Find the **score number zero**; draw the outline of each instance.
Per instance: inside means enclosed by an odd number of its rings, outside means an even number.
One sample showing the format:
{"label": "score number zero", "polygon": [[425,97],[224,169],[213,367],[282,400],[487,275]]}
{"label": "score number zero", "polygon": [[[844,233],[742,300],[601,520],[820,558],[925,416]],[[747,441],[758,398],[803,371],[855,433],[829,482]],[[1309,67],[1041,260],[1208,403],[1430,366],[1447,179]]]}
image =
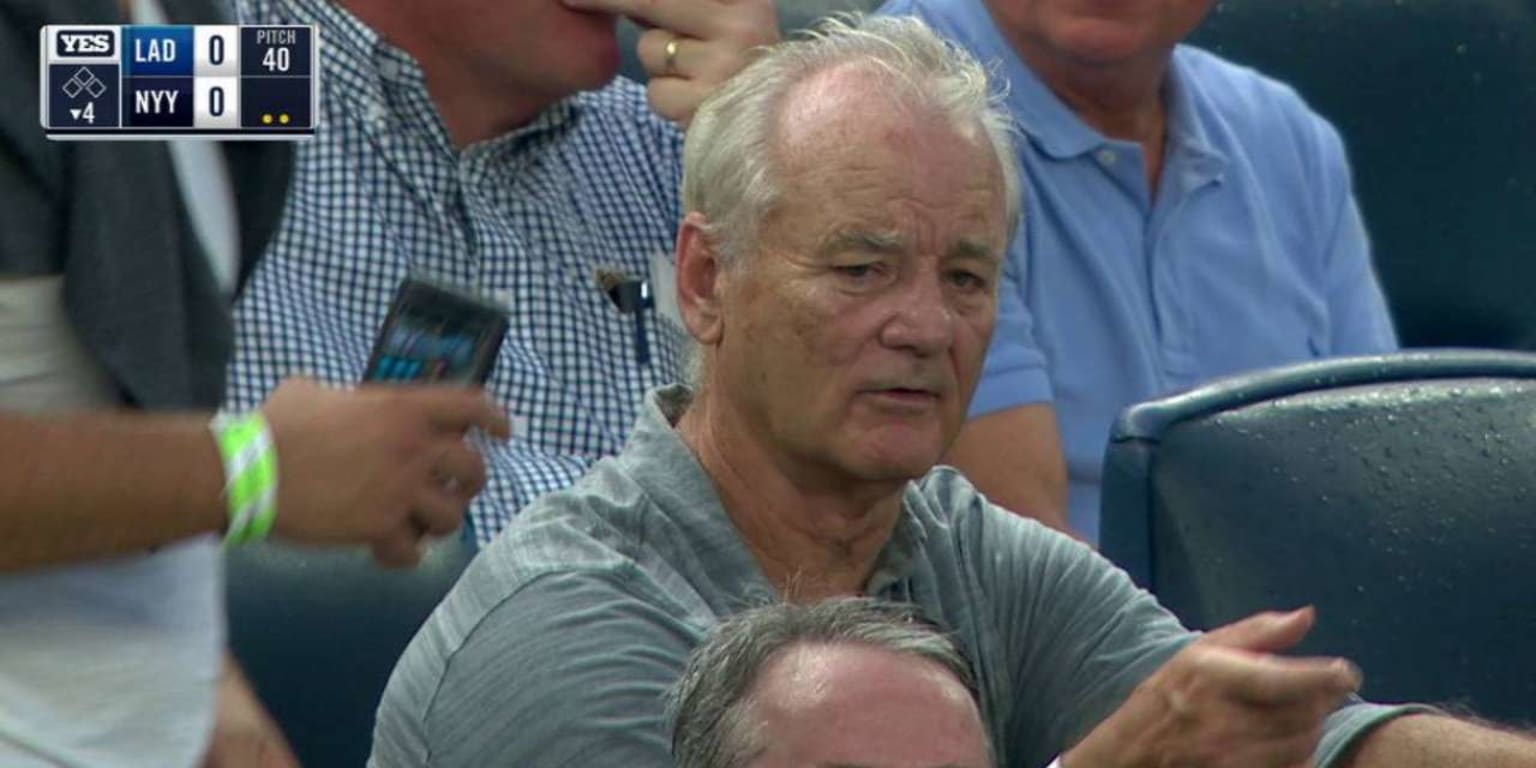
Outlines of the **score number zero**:
{"label": "score number zero", "polygon": [[[292,70],[292,48],[300,43],[298,30],[285,28],[256,29],[255,41],[258,46],[266,46],[257,65],[268,75],[286,75]],[[228,34],[237,33],[238,28],[229,28],[228,33],[222,29],[211,30],[207,37],[206,61],[212,68],[223,68],[230,60]],[[172,61],[176,58],[175,40],[151,40],[147,50],[142,47],[144,40],[136,40],[133,54],[136,62]],[[226,114],[228,99],[225,87],[213,84],[208,91],[208,115],[220,119]],[[81,117],[94,124],[93,103]],[[236,61],[237,72],[241,64]]]}
{"label": "score number zero", "polygon": [[[259,44],[269,45],[261,57],[260,66],[273,74],[288,73],[291,69],[291,47],[297,43],[297,31],[289,29],[258,30],[256,37]],[[224,33],[215,33],[208,38],[208,62],[215,67],[223,67],[227,59],[227,44]],[[215,117],[223,117],[226,107],[226,95],[223,86],[212,86],[209,91],[209,113]]]}

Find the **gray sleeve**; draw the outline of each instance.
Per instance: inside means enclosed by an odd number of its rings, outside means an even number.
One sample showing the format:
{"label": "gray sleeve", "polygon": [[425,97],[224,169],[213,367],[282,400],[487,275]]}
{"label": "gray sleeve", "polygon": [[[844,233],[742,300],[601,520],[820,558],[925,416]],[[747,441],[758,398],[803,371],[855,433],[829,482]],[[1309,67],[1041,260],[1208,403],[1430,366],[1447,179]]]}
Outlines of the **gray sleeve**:
{"label": "gray sleeve", "polygon": [[[1121,570],[1085,545],[1037,524],[1003,512],[992,517],[994,539],[1009,542],[1008,556],[992,560],[994,570],[986,576],[994,590],[1013,671],[1016,705],[1007,728],[1015,765],[1041,766],[1068,749],[1115,711],[1138,685],[1196,637]],[[1363,733],[1390,719],[1407,713],[1436,711],[1426,706],[1384,706],[1357,701],[1331,714],[1316,754],[1319,768],[1331,767]]]}
{"label": "gray sleeve", "polygon": [[1423,705],[1385,705],[1366,703],[1356,698],[1353,703],[1339,709],[1330,716],[1325,724],[1324,734],[1315,754],[1315,760],[1318,768],[1330,768],[1345,756],[1358,739],[1374,728],[1394,718],[1409,714],[1439,713],[1435,708]]}
{"label": "gray sleeve", "polygon": [[1042,765],[1075,744],[1123,703],[1134,689],[1195,637],[1122,571],[1087,546],[1035,523],[996,509],[997,536],[1011,540],[1013,556],[996,560],[995,582],[1005,634],[1010,627],[1016,634],[1008,639],[1018,695],[1009,731],[1018,755],[1028,758],[1026,765]]}
{"label": "gray sleeve", "polygon": [[671,766],[663,713],[662,694],[678,676],[696,639],[696,631],[657,606],[644,602],[606,578],[580,574],[543,576],[495,608],[472,631],[449,660],[437,690],[426,708],[423,726],[427,765],[442,768],[593,766]]}

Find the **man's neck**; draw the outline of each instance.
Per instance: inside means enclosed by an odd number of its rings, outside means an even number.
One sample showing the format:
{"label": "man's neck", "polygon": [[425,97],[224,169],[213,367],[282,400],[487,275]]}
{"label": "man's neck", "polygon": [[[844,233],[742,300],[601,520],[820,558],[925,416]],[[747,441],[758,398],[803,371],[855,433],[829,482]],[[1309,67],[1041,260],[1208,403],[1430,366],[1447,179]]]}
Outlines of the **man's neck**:
{"label": "man's neck", "polygon": [[1165,88],[1171,53],[1112,66],[1094,67],[1048,55],[1033,53],[1029,47],[1015,42],[1014,47],[1041,81],[1083,121],[1107,137],[1140,144],[1147,161],[1147,176],[1150,187],[1155,190],[1161,171],[1168,128]]}
{"label": "man's neck", "polygon": [[906,482],[858,483],[813,476],[787,467],[757,438],[764,433],[745,422],[737,412],[700,394],[678,422],[677,430],[715,483],[724,507],[767,578],[787,600],[809,602],[830,597],[862,594],[882,550],[893,534],[901,513],[901,498]]}
{"label": "man's neck", "polygon": [[495,76],[478,69],[439,34],[428,3],[403,3],[380,0],[342,0],[348,10],[390,42],[416,59],[424,71],[427,87],[454,145],[459,148],[496,137],[531,123],[542,111],[559,100],[556,96],[497,82]]}
{"label": "man's neck", "polygon": [[[453,144],[460,149],[475,143],[495,138],[527,125],[559,99],[554,96],[535,95],[525,90],[510,89],[491,91],[485,87],[485,81],[475,77],[461,67],[453,67],[451,61],[430,61],[429,57],[413,53],[422,65],[427,86]],[[487,98],[490,93],[507,93],[506,98]]]}

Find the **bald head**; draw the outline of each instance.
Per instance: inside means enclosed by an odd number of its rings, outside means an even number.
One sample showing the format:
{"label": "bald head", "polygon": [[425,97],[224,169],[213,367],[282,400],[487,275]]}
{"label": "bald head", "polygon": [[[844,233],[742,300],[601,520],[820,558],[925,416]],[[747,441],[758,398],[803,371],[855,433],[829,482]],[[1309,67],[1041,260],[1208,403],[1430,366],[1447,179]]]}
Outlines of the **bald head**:
{"label": "bald head", "polygon": [[747,700],[747,727],[755,728],[762,750],[747,764],[755,768],[984,768],[991,766],[984,726],[968,689],[948,670],[937,663],[869,645],[847,642],[802,644],[784,650],[767,664]]}
{"label": "bald head", "polygon": [[670,695],[674,754],[678,768],[991,768],[989,739],[977,707],[969,664],[948,637],[917,617],[912,606],[858,597],[805,605],[782,603],[747,611],[724,622],[696,652]]}

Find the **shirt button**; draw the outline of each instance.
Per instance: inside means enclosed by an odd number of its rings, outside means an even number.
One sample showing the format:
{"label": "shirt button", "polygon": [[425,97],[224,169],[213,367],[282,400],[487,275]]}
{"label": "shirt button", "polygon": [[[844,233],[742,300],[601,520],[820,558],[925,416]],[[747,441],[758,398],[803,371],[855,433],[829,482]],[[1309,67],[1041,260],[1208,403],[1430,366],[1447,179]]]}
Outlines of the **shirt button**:
{"label": "shirt button", "polygon": [[1116,152],[1110,149],[1101,149],[1096,154],[1096,158],[1100,164],[1107,167],[1113,166],[1117,163],[1118,156]]}

